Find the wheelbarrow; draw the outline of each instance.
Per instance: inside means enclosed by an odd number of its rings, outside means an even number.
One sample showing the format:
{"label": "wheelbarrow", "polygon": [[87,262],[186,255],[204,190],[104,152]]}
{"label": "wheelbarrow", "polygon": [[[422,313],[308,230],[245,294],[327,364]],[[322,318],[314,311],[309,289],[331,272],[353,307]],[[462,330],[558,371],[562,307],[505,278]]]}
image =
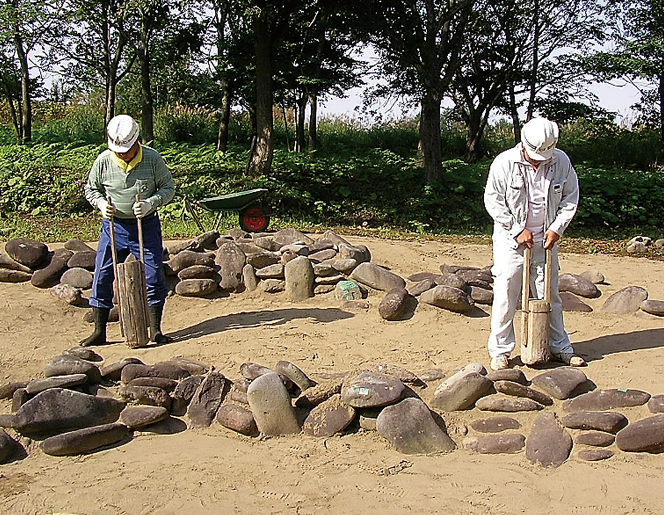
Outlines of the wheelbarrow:
{"label": "wheelbarrow", "polygon": [[[255,189],[244,191],[198,200],[193,202],[194,206],[200,206],[206,210],[216,214],[211,230],[217,230],[224,212],[233,211],[239,211],[239,224],[242,230],[249,232],[260,232],[266,230],[269,224],[270,218],[259,200],[268,190],[264,188]],[[205,231],[198,215],[192,207],[192,203],[185,197],[184,200],[185,210],[189,212],[200,230]]]}

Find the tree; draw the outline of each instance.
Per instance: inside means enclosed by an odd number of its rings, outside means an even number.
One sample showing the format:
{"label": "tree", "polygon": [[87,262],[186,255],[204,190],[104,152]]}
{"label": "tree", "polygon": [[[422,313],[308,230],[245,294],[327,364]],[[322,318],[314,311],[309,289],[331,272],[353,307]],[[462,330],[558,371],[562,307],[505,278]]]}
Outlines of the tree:
{"label": "tree", "polygon": [[366,28],[368,40],[375,48],[380,58],[380,73],[388,82],[387,89],[400,95],[417,99],[420,105],[420,146],[424,161],[426,181],[430,183],[441,181],[442,175],[440,126],[441,101],[448,91],[454,76],[460,64],[460,56],[463,43],[468,34],[466,30],[475,0],[372,0],[366,5],[362,23]]}
{"label": "tree", "polygon": [[12,46],[19,71],[21,88],[20,93],[21,102],[19,132],[19,140],[23,143],[29,142],[32,138],[32,88],[30,54],[40,45],[47,45],[46,40],[52,26],[57,23],[61,5],[59,0],[4,0],[0,5],[0,43],[4,44],[8,43]]}
{"label": "tree", "polygon": [[[588,68],[599,77],[606,79],[621,77],[629,80],[648,96],[656,96],[658,109],[657,124],[660,132],[661,150],[664,154],[664,0],[617,0],[610,5],[616,10],[612,13],[612,41],[615,46],[614,50],[599,52],[587,59]],[[645,81],[645,87],[638,83],[639,80]]]}

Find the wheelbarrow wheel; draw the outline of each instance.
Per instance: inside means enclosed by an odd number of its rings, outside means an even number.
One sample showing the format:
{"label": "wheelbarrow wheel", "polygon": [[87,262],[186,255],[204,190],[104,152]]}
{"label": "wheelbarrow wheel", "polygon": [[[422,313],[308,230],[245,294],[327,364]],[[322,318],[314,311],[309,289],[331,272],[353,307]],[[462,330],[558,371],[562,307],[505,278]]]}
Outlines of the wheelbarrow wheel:
{"label": "wheelbarrow wheel", "polygon": [[251,206],[242,210],[239,215],[239,223],[242,230],[249,232],[260,232],[266,230],[269,224],[270,218],[263,210],[260,206]]}

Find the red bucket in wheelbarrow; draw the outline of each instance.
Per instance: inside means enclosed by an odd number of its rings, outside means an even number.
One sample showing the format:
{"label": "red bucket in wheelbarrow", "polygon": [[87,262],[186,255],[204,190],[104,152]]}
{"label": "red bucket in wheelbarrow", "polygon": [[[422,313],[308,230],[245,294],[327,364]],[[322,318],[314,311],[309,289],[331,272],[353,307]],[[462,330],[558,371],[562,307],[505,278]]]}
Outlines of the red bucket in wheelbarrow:
{"label": "red bucket in wheelbarrow", "polygon": [[217,231],[223,211],[239,211],[239,224],[242,229],[248,232],[261,232],[266,230],[269,224],[270,218],[260,199],[266,194],[268,190],[263,188],[249,190],[200,200],[195,203],[201,206],[206,210],[217,213],[212,229]]}

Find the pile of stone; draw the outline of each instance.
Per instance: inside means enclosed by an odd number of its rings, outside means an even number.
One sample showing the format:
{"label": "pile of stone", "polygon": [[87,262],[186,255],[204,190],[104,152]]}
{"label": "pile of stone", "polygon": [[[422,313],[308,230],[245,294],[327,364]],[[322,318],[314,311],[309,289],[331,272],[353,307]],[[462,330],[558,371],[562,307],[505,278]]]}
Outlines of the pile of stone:
{"label": "pile of stone", "polygon": [[[371,261],[371,251],[364,245],[353,245],[330,230],[316,239],[294,229],[284,229],[274,233],[248,233],[234,228],[223,236],[213,230],[164,249],[164,270],[173,293],[181,296],[208,297],[219,291],[234,293],[259,289],[269,293],[283,292],[290,301],[301,301],[314,296],[333,292],[344,307],[368,309],[367,295],[383,295],[377,311],[384,320],[400,320],[414,311],[420,302],[455,312],[471,314],[480,305],[490,305],[493,300],[491,267],[483,268],[442,264],[437,272],[419,272],[405,279],[392,271]],[[0,255],[0,282],[17,282],[30,281],[35,287],[48,288],[55,297],[77,306],[88,306],[83,293],[91,287],[95,263],[95,251],[79,240],[70,240],[61,248],[51,251],[44,243],[18,237],[5,245],[6,255]],[[568,273],[560,275],[559,286],[565,311],[593,311],[581,298],[597,298],[603,292],[596,286],[606,283],[601,271],[589,270],[579,275]],[[648,292],[640,286],[628,286],[612,295],[604,304],[602,311],[617,314],[628,314],[640,310],[659,316],[664,316],[664,301],[648,299]],[[113,309],[109,321],[118,321],[117,310]]]}
{"label": "pile of stone", "polygon": [[664,239],[658,239],[654,241],[650,237],[644,236],[636,236],[628,241],[626,249],[628,254],[640,256],[648,254],[648,253],[651,248],[660,249],[664,246]]}
{"label": "pile of stone", "polygon": [[[102,357],[89,349],[75,348],[53,358],[45,365],[44,378],[0,386],[0,398],[12,398],[12,414],[0,414],[0,425],[16,435],[0,430],[0,463],[15,457],[22,436],[37,440],[43,453],[60,456],[81,454],[126,443],[144,431],[160,434],[216,425],[248,437],[304,434],[314,437],[328,437],[361,429],[378,433],[397,451],[408,455],[450,452],[458,446],[449,434],[463,435],[458,445],[469,451],[490,454],[523,452],[531,463],[543,466],[558,466],[570,457],[573,447],[579,459],[597,461],[614,456],[611,446],[625,452],[658,452],[664,449],[664,396],[631,389],[592,390],[593,385],[581,369],[564,367],[541,372],[529,381],[519,368],[488,373],[482,364],[470,363],[438,385],[428,403],[422,398],[428,383],[445,378],[441,370],[432,370],[418,375],[392,364],[375,365],[343,374],[322,376],[314,380],[290,361],[279,361],[272,369],[249,361],[240,366],[241,379],[232,381],[209,366],[180,357],[149,365],[131,357],[101,367]],[[646,405],[653,415],[631,422],[618,409]],[[467,426],[449,427],[443,417],[452,412],[463,412],[472,420]],[[517,414],[539,412],[527,436]]]}

